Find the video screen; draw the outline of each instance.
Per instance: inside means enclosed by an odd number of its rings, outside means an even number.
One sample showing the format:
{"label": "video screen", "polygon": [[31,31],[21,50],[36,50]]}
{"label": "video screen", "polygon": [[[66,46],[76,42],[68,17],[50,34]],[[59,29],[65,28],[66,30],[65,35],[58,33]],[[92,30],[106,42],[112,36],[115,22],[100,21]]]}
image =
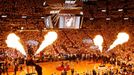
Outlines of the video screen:
{"label": "video screen", "polygon": [[46,28],[53,28],[53,26],[51,16],[46,16],[44,19],[44,21]]}
{"label": "video screen", "polygon": [[59,26],[59,28],[66,28],[79,29],[80,27],[80,23],[81,17],[80,16],[70,15],[60,15]]}

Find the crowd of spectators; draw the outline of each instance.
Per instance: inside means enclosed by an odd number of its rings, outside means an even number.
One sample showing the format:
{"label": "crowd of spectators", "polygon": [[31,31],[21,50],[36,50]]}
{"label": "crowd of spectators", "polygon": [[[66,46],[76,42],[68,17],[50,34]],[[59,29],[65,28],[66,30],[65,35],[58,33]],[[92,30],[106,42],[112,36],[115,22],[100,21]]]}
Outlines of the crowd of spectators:
{"label": "crowd of spectators", "polygon": [[[88,43],[84,43],[83,40],[84,39],[88,37],[88,38],[92,39],[94,38],[93,35],[95,36],[95,33],[90,36],[87,32],[92,30],[58,30],[60,31],[56,31],[58,35],[58,39],[52,44],[45,48],[41,53],[34,57],[36,61],[37,62],[41,62],[60,61],[67,60],[71,61],[84,60],[89,60],[89,61],[93,60],[94,62],[98,62],[99,60],[103,61],[101,63],[107,64],[108,63],[116,65],[116,61],[118,66],[127,68],[128,66],[132,66],[129,68],[132,68],[133,64],[133,47],[131,50],[131,47],[126,47],[130,45],[128,44],[130,43],[124,44],[120,47],[121,46],[116,46],[118,47],[108,52],[107,51],[103,51],[102,53],[96,48],[90,48],[90,46],[94,46],[94,43],[92,42]],[[26,50],[27,53],[28,51],[28,45],[27,41],[31,40],[35,40],[35,41],[39,42],[38,45],[32,46],[32,48],[33,52],[37,52],[36,51],[39,47],[39,46],[42,42],[44,39],[44,35],[49,31],[42,31],[44,32],[36,31],[17,31],[19,32],[15,32],[21,39],[21,41],[23,45]],[[26,58],[20,52],[15,49],[10,48],[6,47],[4,48],[6,49],[1,49],[1,58],[6,57],[4,58],[8,57],[8,59],[10,62],[15,60],[16,59],[20,60],[20,58]],[[128,73],[132,72],[132,70],[130,71],[127,70]],[[3,61],[4,61],[4,59],[0,59]],[[109,38],[108,38],[109,40],[111,39]]]}

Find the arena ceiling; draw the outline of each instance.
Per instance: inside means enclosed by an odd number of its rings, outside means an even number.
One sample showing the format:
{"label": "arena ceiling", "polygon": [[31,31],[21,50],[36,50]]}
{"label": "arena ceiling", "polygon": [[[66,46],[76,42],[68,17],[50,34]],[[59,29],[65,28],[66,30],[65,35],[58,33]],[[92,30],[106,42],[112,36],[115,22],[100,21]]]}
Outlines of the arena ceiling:
{"label": "arena ceiling", "polygon": [[51,13],[50,12],[54,10],[60,10],[59,14],[60,13],[65,13],[70,14],[81,15],[80,12],[83,12],[82,16],[83,18],[83,23],[81,28],[89,28],[88,25],[84,24],[87,22],[85,21],[90,21],[92,25],[93,24],[97,22],[95,21],[102,21],[107,24],[112,21],[118,21],[122,24],[127,21],[127,24],[128,22],[130,26],[132,26],[134,21],[134,1],[132,0],[82,0],[76,0],[76,3],[74,4],[75,8],[64,8],[65,5],[66,7],[65,0],[1,0],[0,3],[0,29],[3,30],[7,30],[12,29],[10,30],[17,29],[21,29],[21,27],[23,27],[29,29],[43,29],[45,28],[44,21],[43,17],[49,15],[54,15]]}

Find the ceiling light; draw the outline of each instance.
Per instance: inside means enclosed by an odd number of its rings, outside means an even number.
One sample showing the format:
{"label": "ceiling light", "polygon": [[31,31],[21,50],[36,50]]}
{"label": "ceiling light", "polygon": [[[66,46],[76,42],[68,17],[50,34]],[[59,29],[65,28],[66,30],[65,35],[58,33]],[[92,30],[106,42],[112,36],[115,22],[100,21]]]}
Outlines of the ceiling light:
{"label": "ceiling light", "polygon": [[94,20],[94,18],[90,18],[90,20]]}
{"label": "ceiling light", "polygon": [[118,11],[123,11],[123,9],[118,9]]}
{"label": "ceiling light", "polygon": [[110,18],[106,18],[106,20],[112,20]]}
{"label": "ceiling light", "polygon": [[100,11],[105,12],[107,11],[104,9]]}
{"label": "ceiling light", "polygon": [[27,18],[27,16],[22,16],[22,18]]}
{"label": "ceiling light", "polygon": [[81,10],[80,14],[83,15],[83,12]]}
{"label": "ceiling light", "polygon": [[44,3],[43,1],[43,6],[47,5],[46,4],[46,0]]}
{"label": "ceiling light", "polygon": [[128,20],[130,18],[126,17],[125,16],[124,20]]}
{"label": "ceiling light", "polygon": [[25,29],[23,28],[25,27],[21,27],[21,30]]}
{"label": "ceiling light", "polygon": [[42,19],[46,18],[42,16],[41,19]]}
{"label": "ceiling light", "polygon": [[6,15],[1,15],[2,18],[6,18],[8,16]]}

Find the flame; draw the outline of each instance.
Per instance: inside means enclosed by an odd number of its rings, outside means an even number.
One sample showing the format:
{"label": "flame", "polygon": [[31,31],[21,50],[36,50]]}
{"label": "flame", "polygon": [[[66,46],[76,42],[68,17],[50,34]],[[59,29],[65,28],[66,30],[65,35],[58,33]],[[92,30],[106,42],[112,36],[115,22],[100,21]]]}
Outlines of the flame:
{"label": "flame", "polygon": [[36,52],[35,54],[38,54],[40,52],[46,47],[54,42],[57,38],[57,33],[55,32],[48,32],[44,37],[44,41],[43,39],[42,43],[39,48]]}
{"label": "flame", "polygon": [[108,51],[112,49],[117,46],[117,45],[122,44],[128,41],[129,39],[129,35],[128,34],[124,32],[120,32],[119,34],[118,32],[117,38],[113,43],[108,50]]}
{"label": "flame", "polygon": [[24,49],[22,44],[20,43],[20,39],[16,34],[12,33],[8,35],[7,38],[6,43],[8,47],[14,48],[21,52],[23,55],[26,55],[26,53]]}
{"label": "flame", "polygon": [[103,46],[102,48],[103,41],[103,37],[100,35],[96,35],[94,39],[93,40],[95,45],[99,47],[99,49],[102,53],[102,50]]}

